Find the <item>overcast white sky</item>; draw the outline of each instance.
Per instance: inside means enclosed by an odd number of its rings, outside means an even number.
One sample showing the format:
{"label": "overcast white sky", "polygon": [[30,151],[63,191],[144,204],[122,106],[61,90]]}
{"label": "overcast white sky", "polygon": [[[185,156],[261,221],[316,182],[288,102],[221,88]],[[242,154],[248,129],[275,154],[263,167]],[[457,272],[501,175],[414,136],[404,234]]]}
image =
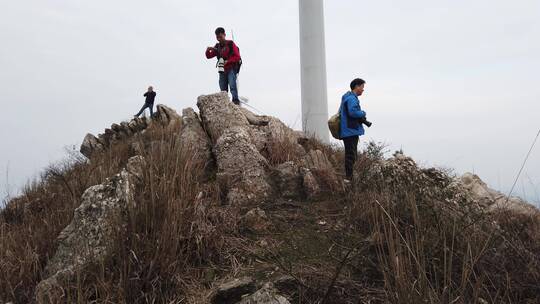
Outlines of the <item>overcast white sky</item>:
{"label": "overcast white sky", "polygon": [[[215,43],[213,32],[217,26],[225,27],[229,35],[232,28],[244,61],[240,79],[240,95],[250,97],[250,104],[266,114],[277,116],[295,128],[300,128],[300,84],[297,0],[251,1],[231,0],[227,1],[53,0],[0,0],[0,110],[3,117],[0,121],[0,194],[12,193],[51,162],[62,159],[65,146],[79,145],[87,131],[96,134],[112,123],[127,119],[137,111],[143,102],[142,94],[150,83],[158,92],[157,101],[178,109],[194,106],[198,95],[218,91],[215,62],[204,59],[204,49]],[[360,77],[368,81],[362,104],[374,126],[361,141],[374,140],[388,143],[392,149],[402,149],[422,164],[454,168],[459,173],[474,171],[495,188],[508,190],[540,125],[540,0],[470,0],[464,1],[448,0],[372,1],[332,0],[325,3],[329,113],[336,112],[341,97],[352,78]],[[540,189],[540,143],[533,152],[514,193],[539,201]]]}

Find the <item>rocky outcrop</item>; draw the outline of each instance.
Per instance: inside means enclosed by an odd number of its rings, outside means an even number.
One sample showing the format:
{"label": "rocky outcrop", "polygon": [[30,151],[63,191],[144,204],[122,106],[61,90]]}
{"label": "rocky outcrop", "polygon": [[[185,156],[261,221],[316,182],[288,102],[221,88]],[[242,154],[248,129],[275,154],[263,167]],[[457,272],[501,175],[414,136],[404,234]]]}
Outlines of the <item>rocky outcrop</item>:
{"label": "rocky outcrop", "polygon": [[290,304],[290,302],[284,297],[278,294],[276,290],[273,287],[271,283],[268,283],[256,292],[242,299],[238,304]]}
{"label": "rocky outcrop", "polygon": [[249,123],[246,117],[238,107],[228,100],[228,95],[224,92],[215,94],[198,96],[197,105],[199,109],[202,122],[213,143],[216,143],[223,133],[234,127],[240,127],[236,130],[248,129]]}
{"label": "rocky outcrop", "polygon": [[248,211],[241,219],[241,223],[245,229],[255,232],[262,232],[266,230],[270,226],[270,222],[264,210],[258,207]]}
{"label": "rocky outcrop", "polygon": [[[270,203],[278,197],[289,199],[319,199],[325,194],[343,193],[344,185],[335,169],[336,159],[329,159],[325,148],[312,143],[302,134],[289,128],[277,118],[255,114],[230,102],[226,92],[198,97],[199,116],[192,108],[183,109],[181,118],[174,110],[160,104],[153,119],[139,118],[113,125],[98,136],[87,134],[81,146],[81,153],[90,158],[97,152],[106,150],[116,142],[142,134],[152,126],[158,125],[173,133],[176,141],[171,147],[185,148],[204,171],[213,168],[211,178],[215,176],[227,203],[244,211],[239,223],[241,229],[266,235],[277,226],[260,206],[264,202]],[[65,301],[63,288],[83,267],[98,263],[111,253],[117,237],[125,228],[127,208],[134,203],[135,190],[143,178],[144,158],[138,156],[130,159],[125,169],[102,184],[88,188],[82,196],[82,203],[75,211],[72,221],[57,237],[57,250],[48,262],[41,281],[36,288],[36,302],[41,303],[53,303]],[[436,207],[461,204],[484,211],[509,210],[524,214],[539,214],[537,209],[518,198],[508,198],[503,194],[491,189],[475,175],[468,173],[456,179],[441,170],[420,168],[412,159],[400,153],[391,158],[374,161],[373,166],[366,166],[363,178],[358,180],[354,186],[362,186],[362,179],[375,192],[386,194],[397,204],[402,203],[409,195],[418,202],[435,202]],[[273,304],[289,304],[284,295],[292,293],[297,283],[292,276],[261,285],[252,278],[245,277],[220,284],[210,295],[210,303]],[[151,155],[158,154],[163,145],[159,138],[145,138],[148,142],[132,140],[132,150]],[[200,191],[195,204],[202,215],[207,205],[215,202],[215,183],[204,184],[207,180],[200,182],[213,191]],[[457,209],[466,214],[469,210],[465,208],[447,208],[452,212]]]}
{"label": "rocky outcrop", "polygon": [[298,164],[293,161],[288,161],[277,166],[274,170],[275,182],[277,189],[282,197],[287,198],[295,198],[302,197],[304,193],[303,184],[303,177]]}
{"label": "rocky outcrop", "polygon": [[284,297],[280,295],[271,282],[264,284],[263,287],[257,290],[256,283],[251,277],[243,277],[241,278],[231,280],[220,285],[210,294],[210,300],[212,304],[236,304],[234,303],[243,304],[290,304],[290,302]]}
{"label": "rocky outcrop", "polygon": [[39,283],[36,289],[36,299],[38,303],[56,303],[60,301],[63,294],[62,283],[71,279],[80,267],[101,261],[111,251],[116,236],[120,230],[124,229],[126,221],[126,211],[129,205],[134,203],[135,187],[142,182],[144,161],[143,157],[137,156],[129,159],[127,166],[118,174],[108,179],[105,183],[88,188],[82,196],[82,204],[75,209],[72,221],[60,234],[57,239],[58,247],[53,257],[49,260],[45,270],[44,280]]}
{"label": "rocky outcrop", "polygon": [[213,150],[217,168],[217,177],[220,184],[225,191],[228,202],[237,206],[258,203],[271,195],[272,189],[269,183],[269,168],[267,160],[260,153],[253,141],[249,122],[243,110],[229,101],[227,94],[223,93],[199,96],[197,104],[200,111],[201,119],[205,129],[214,144]]}
{"label": "rocky outcrop", "polygon": [[518,197],[510,197],[498,191],[492,189],[476,175],[471,173],[466,173],[459,178],[460,182],[470,195],[474,197],[478,203],[486,207],[490,211],[510,210],[522,214],[539,214],[539,210]]}
{"label": "rocky outcrop", "polygon": [[178,131],[181,125],[182,119],[175,110],[165,105],[160,104],[156,106],[156,111],[153,121],[158,123],[162,126],[172,131]]}
{"label": "rocky outcrop", "polygon": [[379,192],[393,192],[398,191],[397,196],[400,197],[404,195],[416,195],[417,198],[428,200],[429,199],[443,200],[453,204],[459,199],[453,196],[460,191],[456,191],[458,186],[449,175],[439,170],[433,168],[425,169],[418,166],[412,158],[398,153],[393,157],[377,162],[369,174],[365,178],[375,182],[373,184],[380,187]]}
{"label": "rocky outcrop", "polygon": [[257,204],[271,195],[272,191],[269,181],[268,173],[268,164],[266,160],[257,150],[250,140],[249,134],[243,128],[237,127],[232,127],[224,132],[217,141],[214,147],[214,152],[218,171],[217,176],[219,183],[227,192],[227,201],[232,204],[237,205],[242,205]]}
{"label": "rocky outcrop", "polygon": [[381,187],[380,191],[395,191],[392,189],[400,189],[403,193],[403,189],[410,189],[410,193],[416,194],[418,198],[427,199],[434,199],[449,204],[458,205],[467,205],[472,208],[480,208],[484,211],[490,212],[507,210],[518,213],[531,215],[532,214],[540,215],[540,211],[520,198],[516,197],[509,197],[503,193],[493,190],[475,174],[467,173],[459,177],[454,177],[443,171],[433,168],[421,168],[415,163],[413,159],[402,154],[397,154],[393,157],[382,161],[377,164],[370,174],[369,179],[376,179]]}
{"label": "rocky outcrop", "polygon": [[94,153],[108,149],[113,144],[118,141],[127,139],[133,136],[141,133],[153,124],[158,124],[167,129],[172,130],[179,130],[181,123],[181,117],[172,109],[164,105],[157,105],[155,114],[153,118],[148,118],[144,117],[140,118],[135,118],[128,122],[123,122],[119,124],[113,123],[110,128],[105,129],[104,133],[95,136],[89,133],[85,137],[81,145],[80,150],[81,153],[88,158],[91,158]]}
{"label": "rocky outcrop", "polygon": [[[337,193],[343,190],[343,182],[337,175],[333,166],[326,155],[320,150],[311,150],[301,161],[304,182],[312,184],[317,183],[309,188],[318,188],[319,192],[324,191],[332,193]],[[313,195],[313,193],[309,195]]]}
{"label": "rocky outcrop", "polygon": [[85,156],[89,158],[91,157],[94,152],[99,151],[103,151],[105,148],[104,144],[98,138],[93,135],[89,133],[84,137],[84,138],[80,148],[80,152]]}
{"label": "rocky outcrop", "polygon": [[237,303],[241,300],[243,296],[253,293],[256,289],[256,285],[254,280],[250,277],[241,277],[243,278],[234,279],[230,281],[224,283],[220,285],[214,290],[210,296],[210,300],[212,304],[230,304]]}
{"label": "rocky outcrop", "polygon": [[[200,113],[202,124],[211,139],[220,183],[225,191],[228,202],[236,205],[257,204],[269,197],[273,192],[286,197],[298,197],[303,196],[303,181],[306,180],[311,190],[317,188],[316,195],[323,193],[328,190],[332,192],[344,190],[332,165],[321,150],[307,152],[298,142],[301,136],[298,132],[293,130],[276,118],[268,116],[256,115],[248,110],[237,106],[229,101],[227,94],[223,93],[217,94],[200,96],[197,103]],[[275,170],[271,170],[270,161],[293,159],[288,162],[278,164]],[[272,176],[277,176],[272,184]],[[284,152],[291,155],[284,157]]]}
{"label": "rocky outcrop", "polygon": [[202,125],[198,115],[192,108],[187,108],[182,111],[182,126],[178,140],[179,141],[179,145],[189,150],[189,152],[193,153],[193,159],[197,160],[206,171],[211,167],[213,162],[211,142],[207,134]]}

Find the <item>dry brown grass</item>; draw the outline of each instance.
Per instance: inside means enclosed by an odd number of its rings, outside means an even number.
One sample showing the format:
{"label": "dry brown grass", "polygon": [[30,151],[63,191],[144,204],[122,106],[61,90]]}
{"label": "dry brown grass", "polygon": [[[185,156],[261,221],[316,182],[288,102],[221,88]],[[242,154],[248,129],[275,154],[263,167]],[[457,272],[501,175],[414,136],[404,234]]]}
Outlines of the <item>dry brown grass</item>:
{"label": "dry brown grass", "polygon": [[[202,284],[203,268],[216,265],[216,275],[234,265],[234,253],[229,252],[227,235],[235,235],[237,218],[233,210],[220,207],[219,190],[214,182],[201,183],[202,169],[200,162],[195,161],[189,148],[177,145],[176,134],[155,128],[137,140],[140,147],[145,147],[143,155],[146,160],[143,188],[137,190],[137,204],[129,209],[127,230],[119,229],[118,241],[110,257],[98,265],[90,265],[80,270],[78,276],[66,286],[66,302],[86,303],[93,300],[106,303],[134,303],[161,302],[165,299],[181,299],[186,290],[193,290],[195,285]],[[70,157],[67,161],[46,170],[41,180],[29,185],[20,197],[10,201],[0,215],[0,300],[11,300],[17,303],[28,303],[33,301],[35,285],[41,280],[46,261],[55,253],[56,236],[71,220],[74,208],[79,205],[82,193],[90,186],[101,183],[121,170],[134,152],[130,145],[132,141],[117,142],[112,148],[88,161],[78,156]]]}
{"label": "dry brown grass", "polygon": [[[86,266],[65,286],[67,303],[208,303],[208,291],[216,282],[232,276],[246,273],[263,279],[275,272],[293,275],[299,282],[288,294],[295,303],[480,303],[480,298],[492,303],[540,303],[540,257],[540,219],[509,213],[487,214],[463,201],[456,206],[443,203],[447,194],[444,190],[432,196],[422,196],[416,184],[385,185],[371,179],[371,173],[381,156],[381,147],[372,146],[368,152],[360,154],[355,169],[359,178],[355,188],[347,195],[308,202],[271,202],[263,206],[272,224],[268,232],[260,234],[244,232],[239,226],[239,211],[222,204],[219,187],[212,176],[204,176],[203,165],[196,160],[190,150],[176,142],[176,134],[156,128],[137,140],[146,161],[143,186],[137,190],[136,203],[128,209],[126,229],[120,229],[111,254],[99,264]],[[46,261],[55,251],[56,236],[69,222],[84,190],[119,172],[134,152],[127,140],[115,145],[89,162],[77,157],[48,169],[41,180],[28,186],[20,197],[12,200],[0,214],[0,300],[31,304],[35,286],[40,281]],[[342,151],[310,139],[303,143],[305,150],[318,149],[325,153],[341,173],[343,160]],[[291,143],[274,143],[284,153],[269,161],[274,164],[298,158]],[[324,219],[327,224],[320,226],[319,219]]]}
{"label": "dry brown grass", "polygon": [[100,265],[93,265],[94,269],[81,271],[82,282],[76,282],[71,286],[71,293],[84,294],[81,304],[90,299],[106,300],[112,303],[179,303],[186,300],[195,289],[203,290],[209,286],[208,269],[214,269],[213,276],[218,277],[234,268],[235,254],[232,244],[237,230],[237,217],[231,209],[220,207],[219,200],[220,191],[215,183],[201,183],[203,176],[203,164],[192,158],[193,154],[188,148],[177,145],[173,134],[155,132],[149,135],[154,139],[159,138],[158,144],[145,151],[144,155],[147,165],[144,171],[144,187],[138,190],[136,204],[128,212],[128,227],[118,238],[117,246],[109,258]]}
{"label": "dry brown grass", "polygon": [[33,297],[33,288],[40,279],[47,260],[55,251],[55,239],[59,232],[70,222],[73,215],[73,211],[80,203],[80,199],[84,190],[90,186],[100,183],[117,172],[126,162],[127,146],[119,144],[105,154],[98,157],[94,161],[89,163],[78,157],[71,157],[64,162],[49,167],[43,174],[41,180],[32,183],[25,187],[21,196],[10,201],[0,215],[0,299],[14,299],[18,302],[23,303],[30,302]]}
{"label": "dry brown grass", "polygon": [[406,186],[402,185],[397,189],[364,186],[363,191],[353,195],[350,201],[352,205],[349,219],[361,233],[368,232],[377,249],[378,269],[383,276],[384,289],[389,303],[481,303],[483,299],[489,303],[540,303],[540,287],[537,283],[540,278],[540,250],[539,217],[517,214],[513,212],[487,213],[478,208],[472,208],[464,196],[457,206],[444,202],[448,193],[441,191],[433,196],[420,195],[419,184]]}

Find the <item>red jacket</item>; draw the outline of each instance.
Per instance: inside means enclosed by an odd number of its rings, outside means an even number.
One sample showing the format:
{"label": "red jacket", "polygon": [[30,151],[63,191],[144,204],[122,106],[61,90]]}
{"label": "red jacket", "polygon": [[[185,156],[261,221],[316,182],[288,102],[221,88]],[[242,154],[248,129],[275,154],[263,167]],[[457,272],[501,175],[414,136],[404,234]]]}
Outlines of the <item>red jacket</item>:
{"label": "red jacket", "polygon": [[[234,42],[230,40],[226,40],[224,44],[216,44],[214,48],[210,48],[206,50],[206,57],[209,59],[218,56],[218,58],[223,58],[226,62],[224,68],[226,73],[237,64],[241,59],[239,49]],[[231,53],[230,46],[232,46],[232,51]],[[219,50],[220,56],[217,55]]]}

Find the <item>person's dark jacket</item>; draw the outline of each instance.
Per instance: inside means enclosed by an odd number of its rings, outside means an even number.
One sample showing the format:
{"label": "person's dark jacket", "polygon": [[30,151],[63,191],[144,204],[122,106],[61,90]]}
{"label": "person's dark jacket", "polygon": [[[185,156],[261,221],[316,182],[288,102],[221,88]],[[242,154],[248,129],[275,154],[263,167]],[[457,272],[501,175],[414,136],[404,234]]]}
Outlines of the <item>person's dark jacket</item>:
{"label": "person's dark jacket", "polygon": [[155,95],[156,97],[156,92],[152,91],[151,92],[147,92],[142,96],[146,97],[145,103],[149,104],[153,104],[154,103]]}
{"label": "person's dark jacket", "polygon": [[341,138],[344,138],[352,136],[359,136],[364,134],[364,129],[360,119],[366,117],[366,113],[361,109],[358,97],[353,92],[349,91],[343,95],[340,108],[341,123],[340,128],[340,134]]}

